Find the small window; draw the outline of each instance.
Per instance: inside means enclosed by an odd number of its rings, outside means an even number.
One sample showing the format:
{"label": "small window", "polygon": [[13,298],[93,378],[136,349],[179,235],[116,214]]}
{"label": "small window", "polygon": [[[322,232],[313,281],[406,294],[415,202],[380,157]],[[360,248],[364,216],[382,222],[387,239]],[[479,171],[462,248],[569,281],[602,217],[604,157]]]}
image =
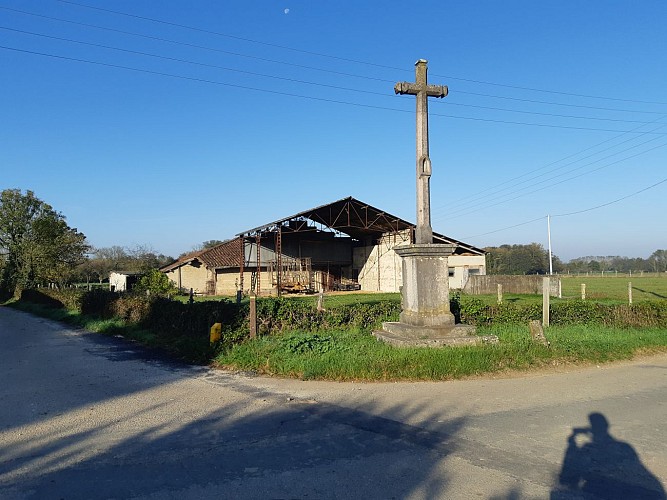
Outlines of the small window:
{"label": "small window", "polygon": [[449,277],[454,277],[455,275],[455,269],[453,268],[449,268],[448,273],[449,271]]}
{"label": "small window", "polygon": [[469,275],[479,275],[481,271],[479,268],[473,268],[469,269]]}

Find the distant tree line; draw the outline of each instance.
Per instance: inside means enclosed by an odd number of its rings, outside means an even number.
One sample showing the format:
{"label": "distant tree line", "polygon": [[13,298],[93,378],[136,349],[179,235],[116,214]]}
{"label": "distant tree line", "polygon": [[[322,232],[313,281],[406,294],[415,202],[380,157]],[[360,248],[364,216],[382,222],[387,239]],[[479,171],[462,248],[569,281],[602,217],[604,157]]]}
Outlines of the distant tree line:
{"label": "distant tree line", "polygon": [[101,283],[109,278],[110,271],[118,271],[136,273],[147,273],[151,270],[157,269],[174,261],[172,257],[157,253],[148,246],[138,245],[132,248],[120,246],[115,246],[103,248],[92,248],[87,257],[77,268],[78,281],[87,283],[94,281]]}
{"label": "distant tree line", "polygon": [[658,273],[667,271],[667,250],[662,249],[654,251],[647,259],[639,258],[633,258],[617,256],[590,256],[577,258],[569,261],[566,267],[567,270],[574,273],[585,272],[620,272],[624,273],[645,271],[643,272],[654,272]]}
{"label": "distant tree line", "polygon": [[[498,247],[488,247],[484,249],[487,253],[486,257],[487,269],[487,274],[505,274],[514,275],[537,274],[549,274],[549,259],[548,250],[538,243],[524,245],[502,245]],[[597,257],[590,256],[575,258],[564,264],[557,256],[552,255],[553,272],[558,274],[569,273],[594,272],[663,272],[667,271],[667,250],[657,250],[646,259],[615,256]]]}

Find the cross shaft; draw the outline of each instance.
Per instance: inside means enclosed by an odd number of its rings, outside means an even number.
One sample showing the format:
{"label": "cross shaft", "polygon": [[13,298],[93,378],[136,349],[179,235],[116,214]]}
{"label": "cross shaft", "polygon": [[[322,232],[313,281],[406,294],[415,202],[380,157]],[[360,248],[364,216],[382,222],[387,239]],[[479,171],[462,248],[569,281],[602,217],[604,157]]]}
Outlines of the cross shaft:
{"label": "cross shaft", "polygon": [[416,160],[417,188],[417,224],[415,238],[415,244],[429,244],[433,242],[430,208],[430,187],[431,165],[429,155],[428,132],[428,97],[444,98],[448,93],[447,85],[427,85],[427,61],[420,58],[415,65],[415,83],[405,82],[398,82],[394,88],[396,94],[416,95]]}

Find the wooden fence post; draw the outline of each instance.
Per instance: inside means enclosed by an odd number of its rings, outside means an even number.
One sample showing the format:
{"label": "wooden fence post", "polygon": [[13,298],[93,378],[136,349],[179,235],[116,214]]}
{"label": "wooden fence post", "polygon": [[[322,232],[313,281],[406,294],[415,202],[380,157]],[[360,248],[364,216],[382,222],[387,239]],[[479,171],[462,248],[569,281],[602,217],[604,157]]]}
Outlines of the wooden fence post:
{"label": "wooden fence post", "polygon": [[585,300],[586,298],[586,284],[582,283],[581,286],[581,300]]}
{"label": "wooden fence post", "polygon": [[502,284],[498,283],[497,286],[497,303],[500,304],[502,303],[503,299],[503,289]]}
{"label": "wooden fence post", "polygon": [[629,305],[632,305],[633,301],[632,292],[632,284],[630,281],[628,284],[628,291]]}

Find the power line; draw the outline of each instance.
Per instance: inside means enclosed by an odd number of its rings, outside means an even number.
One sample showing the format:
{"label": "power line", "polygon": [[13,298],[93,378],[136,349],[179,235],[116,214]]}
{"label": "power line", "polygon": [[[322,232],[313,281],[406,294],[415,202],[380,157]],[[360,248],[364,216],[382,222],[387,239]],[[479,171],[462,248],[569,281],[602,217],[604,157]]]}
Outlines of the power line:
{"label": "power line", "polygon": [[[118,15],[139,19],[199,32],[221,36],[228,38],[301,53],[348,62],[404,72],[410,70],[370,62],[301,49],[273,43],[260,41],[216,31],[208,30],[178,23],[153,18],[89,5],[67,0],[57,0],[59,2]],[[489,85],[519,90],[538,92],[574,97],[637,103],[667,105],[667,102],[653,101],[648,101],[582,94],[505,84],[446,75],[433,74],[433,76],[479,84]]]}
{"label": "power line", "polygon": [[[394,84],[392,80],[298,64],[246,54],[160,37],[122,30],[50,16],[35,13],[3,6],[0,6],[1,9],[41,18],[102,30],[159,41],[251,59],[332,74]],[[495,95],[461,90],[450,86],[450,95],[463,94],[522,102],[608,111],[647,114],[660,114],[660,111],[633,110],[557,102]],[[623,121],[641,123],[637,121],[582,117],[515,110],[511,110],[489,107],[485,107],[446,101],[441,104],[475,107],[494,110],[570,118],[613,121]],[[193,30],[199,30],[199,28],[192,27],[149,18],[76,3],[59,0],[63,2],[92,9],[100,10],[131,17],[136,17],[153,22],[171,24]],[[344,59],[349,61],[404,72],[410,70],[349,59]],[[222,33],[203,30],[205,32],[235,38],[240,38]],[[308,53],[325,57],[338,58],[334,56],[306,51]],[[242,38],[242,40],[263,44],[265,42]],[[443,78],[448,78],[467,81],[467,79],[446,76]],[[286,48],[290,50],[300,50],[278,45],[277,47]],[[651,103],[647,101],[635,101],[641,103]],[[492,82],[482,82],[492,86]]]}
{"label": "power line", "polygon": [[182,24],[119,11],[79,3],[68,0],[56,0],[60,2],[73,5],[80,7],[148,21],[198,32],[220,36],[227,38],[295,52],[348,62],[372,66],[380,68],[402,71],[409,71],[407,70],[364,61],[311,51],[268,42],[265,42],[221,32],[199,28]]}
{"label": "power line", "polygon": [[647,122],[639,120],[629,120],[609,118],[591,117],[571,115],[567,115],[552,113],[509,109],[487,106],[469,104],[459,103],[453,103],[450,101],[442,101],[437,100],[432,101],[439,105],[458,106],[481,109],[506,112],[536,115],[563,118],[579,119],[631,123],[636,123],[647,124]]}
{"label": "power line", "polygon": [[[544,104],[556,106],[580,108],[592,109],[604,111],[623,112],[646,114],[664,114],[664,111],[656,111],[636,110],[595,106],[577,104],[567,103],[560,103],[556,102],[506,96],[502,96],[477,92],[463,91],[459,89],[455,89],[457,94],[462,94],[499,99],[531,103]],[[451,85],[449,90],[452,90]]]}
{"label": "power line", "polygon": [[60,18],[39,14],[3,6],[0,6],[1,9],[50,20],[91,28],[158,41],[200,49],[229,55],[278,64],[304,69],[351,77],[376,81],[394,84],[393,80],[383,79],[356,74],[326,69],[267,58],[200,45],[166,38],[112,28]]}
{"label": "power line", "polygon": [[[414,111],[374,105],[357,103],[347,101],[310,96],[289,92],[277,91],[242,85],[237,85],[229,83],[162,72],[103,62],[65,56],[5,46],[0,46],[1,49],[64,60],[138,72],[160,76],[224,86],[253,91],[331,103],[406,113],[412,113]],[[469,117],[438,113],[431,113],[431,116],[452,118],[454,119],[492,123],[540,127],[575,130],[598,131],[619,133],[623,132],[634,133],[630,131],[589,127],[572,126],[502,120],[474,117]],[[667,133],[649,132],[658,135],[667,135]]]}
{"label": "power line", "polygon": [[[625,196],[621,197],[609,202],[582,210],[563,214],[553,215],[550,217],[563,217],[575,215],[591,211],[611,205],[632,197],[642,193],[667,182],[667,177],[649,186]],[[508,230],[535,222],[546,218],[546,215],[510,226],[480,234],[464,237],[461,239],[471,239]]]}
{"label": "power line", "polygon": [[619,202],[651,189],[666,182],[667,182],[667,178],[666,178],[658,182],[631,194],[617,199],[603,204],[586,209],[578,211],[562,214],[554,215],[551,217],[564,217],[583,213],[591,211],[611,205]]}
{"label": "power line", "polygon": [[595,99],[616,101],[623,102],[631,102],[643,104],[662,105],[667,105],[667,102],[657,101],[649,101],[600,96],[591,95],[544,89],[507,84],[496,83],[486,81],[455,77],[450,75],[438,75],[434,74],[434,76],[473,83],[496,86],[506,88],[526,91],[539,92],[572,97]]}
{"label": "power line", "polygon": [[177,62],[224,70],[230,72],[234,72],[297,83],[323,87],[340,90],[356,92],[375,95],[394,97],[389,93],[383,93],[352,88],[320,83],[285,77],[271,75],[228,67],[167,56],[111,46],[67,38],[60,37],[0,26],[0,29],[56,40],[62,41],[111,50]]}
{"label": "power line", "polygon": [[[395,97],[387,91],[385,93],[316,82],[255,72],[213,64],[198,62],[186,59],[178,58],[140,51],[79,40],[12,28],[4,26],[0,26],[4,30],[44,38],[111,50],[176,62],[194,65],[267,78],[339,90],[389,97]],[[642,121],[595,117],[568,115],[519,110],[440,101],[434,101],[440,104],[446,104],[452,106],[459,106],[498,111],[544,116],[585,120],[608,121],[626,123],[646,123]]]}
{"label": "power line", "polygon": [[[639,136],[633,137],[596,152],[540,174],[535,175],[518,183],[516,181],[531,174],[571,158],[628,134],[620,134],[620,135],[561,159],[550,163],[539,169],[519,175],[493,187],[479,192],[475,195],[468,196],[459,200],[465,199],[468,203],[484,199],[498,194],[526,183],[530,181],[590,158],[603,152],[608,151],[628,142],[635,140],[652,131],[648,131],[640,134]],[[625,152],[650,142],[654,139],[645,142],[617,152],[608,156],[589,163],[578,168],[583,168]],[[436,208],[436,210],[444,210],[453,205],[458,205],[457,201],[452,201]],[[665,123],[652,130],[655,131],[666,126]],[[566,174],[574,171],[578,169],[572,169],[564,173]],[[512,186],[499,189],[499,187],[508,185]],[[546,180],[546,181],[559,177],[556,176]]]}
{"label": "power line", "polygon": [[101,66],[167,77],[203,83],[218,85],[252,91],[319,101],[375,109],[407,113],[413,113],[413,111],[351,102],[305,95],[246,86],[193,77],[138,68],[77,58],[21,49],[0,45],[1,49],[64,60]]}
{"label": "power line", "polygon": [[518,199],[527,195],[536,193],[563,183],[603,169],[627,160],[631,159],[659,148],[667,146],[667,142],[649,149],[607,164],[587,172],[582,173],[540,188],[528,191],[513,198],[507,199],[488,205],[476,209],[470,210],[465,207],[449,213],[447,216],[438,218],[437,220],[444,220],[450,218],[456,214],[465,212],[466,214],[473,213],[500,205]]}
{"label": "power line", "polygon": [[544,219],[547,216],[540,216],[540,217],[527,221],[510,226],[495,230],[480,234],[471,236],[467,236],[462,238],[462,240],[471,239],[496,233],[522,226]]}

